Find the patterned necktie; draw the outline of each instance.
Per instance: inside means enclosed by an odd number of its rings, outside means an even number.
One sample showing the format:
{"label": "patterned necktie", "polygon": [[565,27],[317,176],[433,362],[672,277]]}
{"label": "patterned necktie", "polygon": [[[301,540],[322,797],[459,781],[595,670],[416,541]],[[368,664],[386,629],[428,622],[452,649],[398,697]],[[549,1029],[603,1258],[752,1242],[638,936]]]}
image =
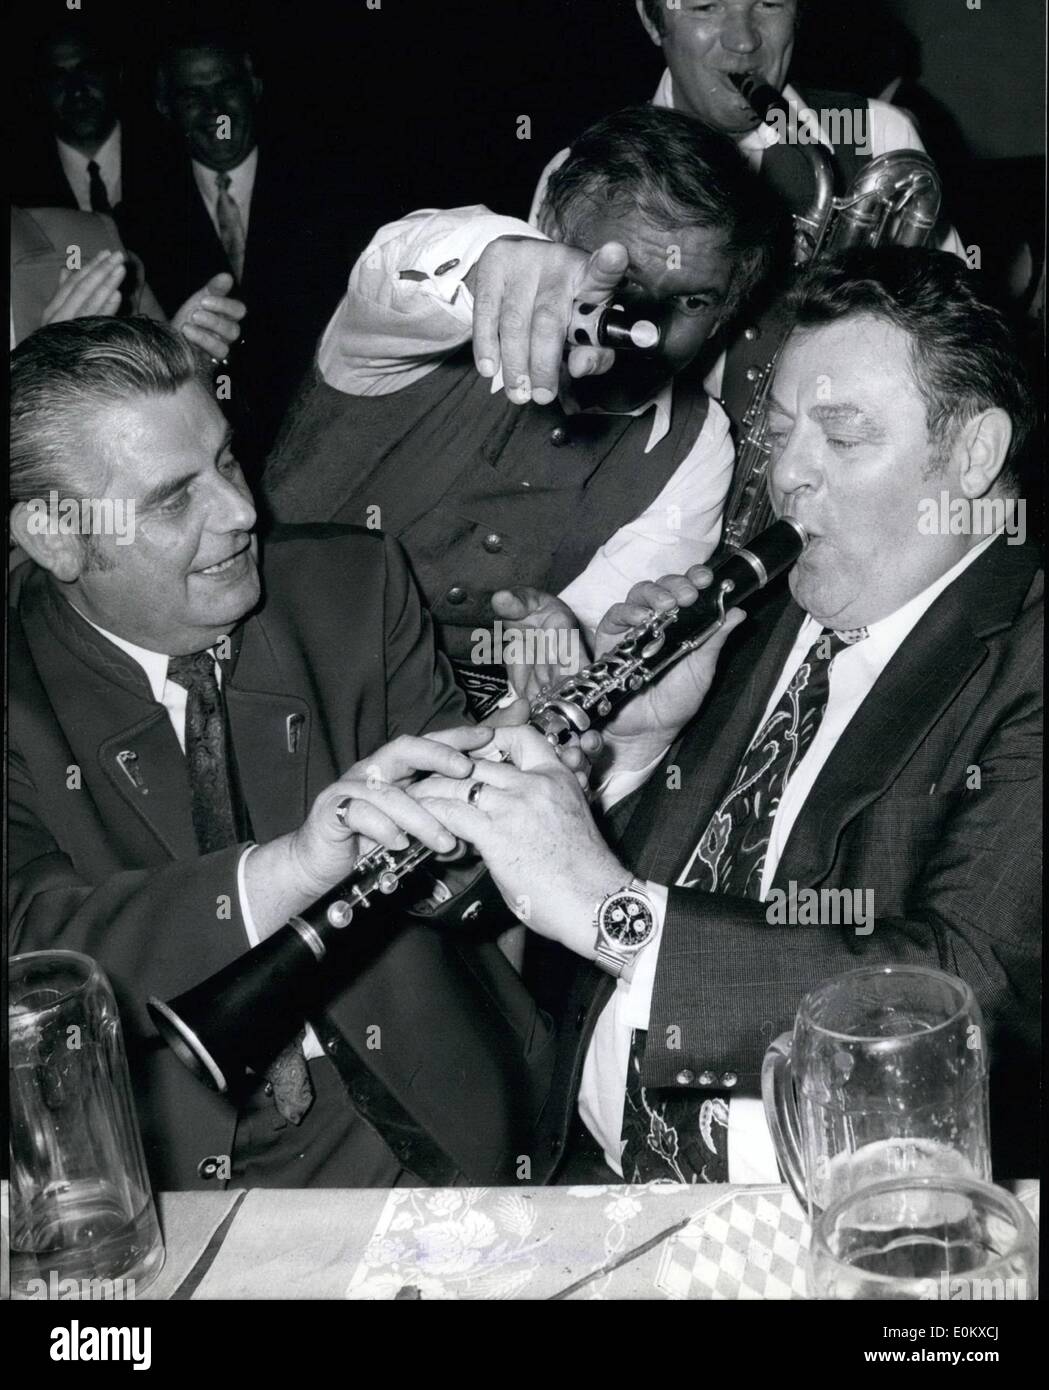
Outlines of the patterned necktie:
{"label": "patterned necktie", "polygon": [[231,177],[228,172],[217,172],[216,185],[218,192],[216,207],[216,217],[220,239],[230,264],[239,283],[243,279],[246,241],[243,220],[238,205],[230,193]]}
{"label": "patterned necktie", "polygon": [[[238,838],[226,738],[224,705],[210,650],[169,658],[167,678],[187,690],[185,743],[190,782],[193,826],[201,853],[206,854],[235,844]],[[298,1125],[312,1104],[313,1092],[302,1044],[303,1030],[278,1056],[267,1070],[275,1107],[284,1120]]]}
{"label": "patterned necktie", "polygon": [[[731,787],[714,813],[676,884],[758,899],[773,821],[785,787],[812,744],[825,713],[829,694],[829,669],[837,653],[869,635],[865,628],[844,632],[822,631],[743,755]],[[641,1068],[647,1033],[636,1029],[632,1035],[622,1131],[624,1176],[629,1182],[673,1178],[680,1182],[728,1182],[728,1091],[697,1098],[664,1090],[653,1092],[641,1085]]]}
{"label": "patterned necktie", "polygon": [[99,165],[96,161],[92,160],[87,163],[87,170],[89,178],[89,193],[92,212],[108,214],[112,210],[105,184],[101,176]]}

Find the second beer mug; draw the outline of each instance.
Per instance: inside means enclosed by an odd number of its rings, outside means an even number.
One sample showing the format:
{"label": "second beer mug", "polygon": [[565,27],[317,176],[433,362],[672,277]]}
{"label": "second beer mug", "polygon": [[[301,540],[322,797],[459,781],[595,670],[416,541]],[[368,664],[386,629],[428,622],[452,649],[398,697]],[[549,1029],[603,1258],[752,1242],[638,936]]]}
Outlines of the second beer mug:
{"label": "second beer mug", "polygon": [[792,1033],[778,1037],[767,1051],[762,1072],[763,1098],[780,1165],[811,1219],[851,1191],[889,1178],[925,1174],[991,1179],[988,1108],[988,1062],[980,1010],[967,983],[937,970],[915,966],[875,966],[857,970],[824,982],[803,998]]}

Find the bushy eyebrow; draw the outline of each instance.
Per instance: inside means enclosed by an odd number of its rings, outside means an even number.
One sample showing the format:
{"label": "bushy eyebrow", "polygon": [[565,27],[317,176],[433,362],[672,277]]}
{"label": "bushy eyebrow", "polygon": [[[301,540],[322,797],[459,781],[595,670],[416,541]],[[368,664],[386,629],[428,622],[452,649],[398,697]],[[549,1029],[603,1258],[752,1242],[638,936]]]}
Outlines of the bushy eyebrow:
{"label": "bushy eyebrow", "polygon": [[879,422],[860,406],[849,402],[817,404],[810,411],[811,417],[821,424],[855,424],[880,433],[881,427]]}

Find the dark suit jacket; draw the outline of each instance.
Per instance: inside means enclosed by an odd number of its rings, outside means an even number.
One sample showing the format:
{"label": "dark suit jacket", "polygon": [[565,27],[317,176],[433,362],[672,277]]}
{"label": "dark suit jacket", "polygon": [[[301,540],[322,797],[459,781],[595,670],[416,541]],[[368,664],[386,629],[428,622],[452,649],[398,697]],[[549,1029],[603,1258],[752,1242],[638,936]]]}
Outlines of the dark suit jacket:
{"label": "dark suit jacket", "polygon": [[[228,356],[232,384],[229,411],[240,436],[238,447],[257,469],[268,450],[289,401],[309,365],[313,350],[342,293],[355,255],[341,180],[329,165],[325,178],[312,175],[300,151],[284,151],[261,139],[249,218],[243,278],[232,292],[248,306],[240,339]],[[118,219],[126,243],[142,257],[150,284],[168,316],[215,273],[233,271],[195,183],[191,161],[183,152],[158,150],[154,173],[128,190]]]}
{"label": "dark suit jacket", "polygon": [[[763,902],[672,887],[656,976],[642,1079],[647,1087],[703,1092],[700,1075],[736,1073],[740,1091],[758,1095],[762,1056],[771,1037],[791,1027],[801,996],[827,977],[879,961],[928,964],[959,976],[971,984],[983,1012],[992,1058],[992,1131],[998,1176],[1035,1173],[1040,1052],[1042,575],[1034,548],[997,541],[939,597],[906,639],[846,729],[811,790],[784,849],[772,887],[872,889],[875,921],[869,936],[850,927],[769,926]],[[620,853],[640,877],[672,885],[733,777],[804,616],[784,591],[740,629],[720,657],[717,681],[702,709],[620,820]],[[561,949],[545,951],[539,978],[552,993],[560,970],[562,1034],[555,1090],[544,1122],[547,1145],[558,1149],[572,1119],[586,1046],[613,984],[592,966],[568,966]],[[680,768],[680,791],[668,787],[670,765]],[[680,1027],[680,1049],[667,1045],[670,1025]]]}
{"label": "dark suit jacket", "polygon": [[[204,1089],[156,1039],[144,1007],[150,994],[167,1000],[211,975],[247,949],[235,878],[243,844],[200,857],[193,832],[186,766],[167,715],[147,689],[136,695],[69,648],[52,626],[43,572],[26,563],[14,573],[11,589],[9,813],[10,937],[12,952],[58,948],[82,951],[98,961],[114,985],[129,1048],[147,1157],[155,1184],[170,1188],[203,1186],[196,1167],[205,1156],[231,1154],[236,1112],[226,1100]],[[443,660],[435,659],[432,630],[395,542],[355,527],[292,527],[265,547],[263,604],[242,627],[242,646],[224,682],[233,752],[255,839],[262,844],[299,826],[315,796],[358,759],[398,735],[464,723],[462,699]],[[425,1182],[514,1180],[548,1083],[552,1051],[546,1021],[494,943],[397,918],[354,924],[324,1017],[314,1023],[359,1112],[381,1133],[404,1166]],[[136,788],[116,759],[127,750],[135,752],[144,785]],[[288,716],[303,716],[301,738],[289,751]],[[72,767],[80,768],[81,786],[70,786]]]}

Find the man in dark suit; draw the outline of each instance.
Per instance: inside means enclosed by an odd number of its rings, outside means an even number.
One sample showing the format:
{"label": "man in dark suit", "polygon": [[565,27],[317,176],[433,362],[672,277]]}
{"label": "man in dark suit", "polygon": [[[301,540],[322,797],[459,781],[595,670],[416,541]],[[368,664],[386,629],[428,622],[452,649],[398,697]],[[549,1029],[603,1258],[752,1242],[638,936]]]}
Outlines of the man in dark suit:
{"label": "man in dark suit", "polygon": [[[545,1020],[495,944],[398,919],[357,921],[333,972],[326,1007],[288,1021],[288,1044],[238,1108],[200,1086],[154,1035],[144,1007],[149,995],[167,1000],[206,978],[294,916],[318,913],[361,852],[361,836],[398,848],[407,832],[440,851],[455,842],[402,788],[419,768],[468,776],[467,751],[487,743],[490,732],[464,726],[462,703],[396,543],[357,527],[290,528],[259,547],[251,498],[231,449],[229,431],[191,348],[170,329],[145,319],[94,318],[52,325],[30,336],[12,357],[12,533],[31,561],[17,566],[11,587],[9,883],[11,950],[73,949],[94,956],[114,984],[128,1044],[148,1162],[157,1186],[182,1188],[229,1179],[241,1185],[349,1185],[526,1179],[519,1163],[548,1082],[551,1050]],[[64,522],[72,502],[82,509],[75,529]]]}
{"label": "man in dark suit", "polygon": [[125,207],[124,240],[144,258],[156,296],[169,315],[194,287],[219,271],[228,271],[248,309],[243,338],[230,360],[230,411],[245,464],[257,465],[266,452],[352,262],[343,201],[348,182],[342,170],[316,169],[301,141],[291,147],[262,125],[262,83],[247,52],[230,39],[201,34],[177,41],[164,52],[158,66],[156,105],[177,138],[177,149],[159,150],[152,178],[145,178]]}
{"label": "man in dark suit", "polygon": [[25,206],[55,206],[106,214],[115,213],[124,198],[124,134],[120,117],[120,66],[102,36],[77,17],[69,16],[67,23],[44,36],[35,49],[28,120],[13,141],[11,188],[13,199]]}
{"label": "man in dark suit", "polygon": [[[802,523],[810,539],[788,582],[743,623],[737,609],[720,635],[627,705],[609,727],[614,755],[602,793],[605,804],[646,785],[612,812],[611,846],[600,834],[583,798],[552,762],[547,744],[529,727],[506,735],[516,766],[486,762],[474,776],[486,785],[466,803],[453,785],[430,784],[423,801],[450,829],[478,845],[505,897],[538,935],[556,943],[546,963],[573,967],[559,1006],[562,1023],[558,1075],[544,1121],[554,1144],[562,1142],[578,1106],[587,1142],[630,1179],[775,1180],[756,1098],[765,1044],[791,1024],[801,996],[823,979],[869,963],[920,963],[966,979],[981,1005],[990,1049],[993,1158],[998,1177],[1034,1172],[1039,1041],[1042,576],[1037,552],[1024,538],[1015,471],[1033,420],[1030,399],[1003,319],[980,299],[963,266],[947,253],[887,249],[820,265],[795,299],[796,326],[778,367],[770,412],[770,488],[775,510]],[[638,587],[602,621],[604,646],[653,611],[695,602],[711,572],[698,569]],[[871,894],[863,920],[821,911],[819,926],[788,906],[806,889]]]}

